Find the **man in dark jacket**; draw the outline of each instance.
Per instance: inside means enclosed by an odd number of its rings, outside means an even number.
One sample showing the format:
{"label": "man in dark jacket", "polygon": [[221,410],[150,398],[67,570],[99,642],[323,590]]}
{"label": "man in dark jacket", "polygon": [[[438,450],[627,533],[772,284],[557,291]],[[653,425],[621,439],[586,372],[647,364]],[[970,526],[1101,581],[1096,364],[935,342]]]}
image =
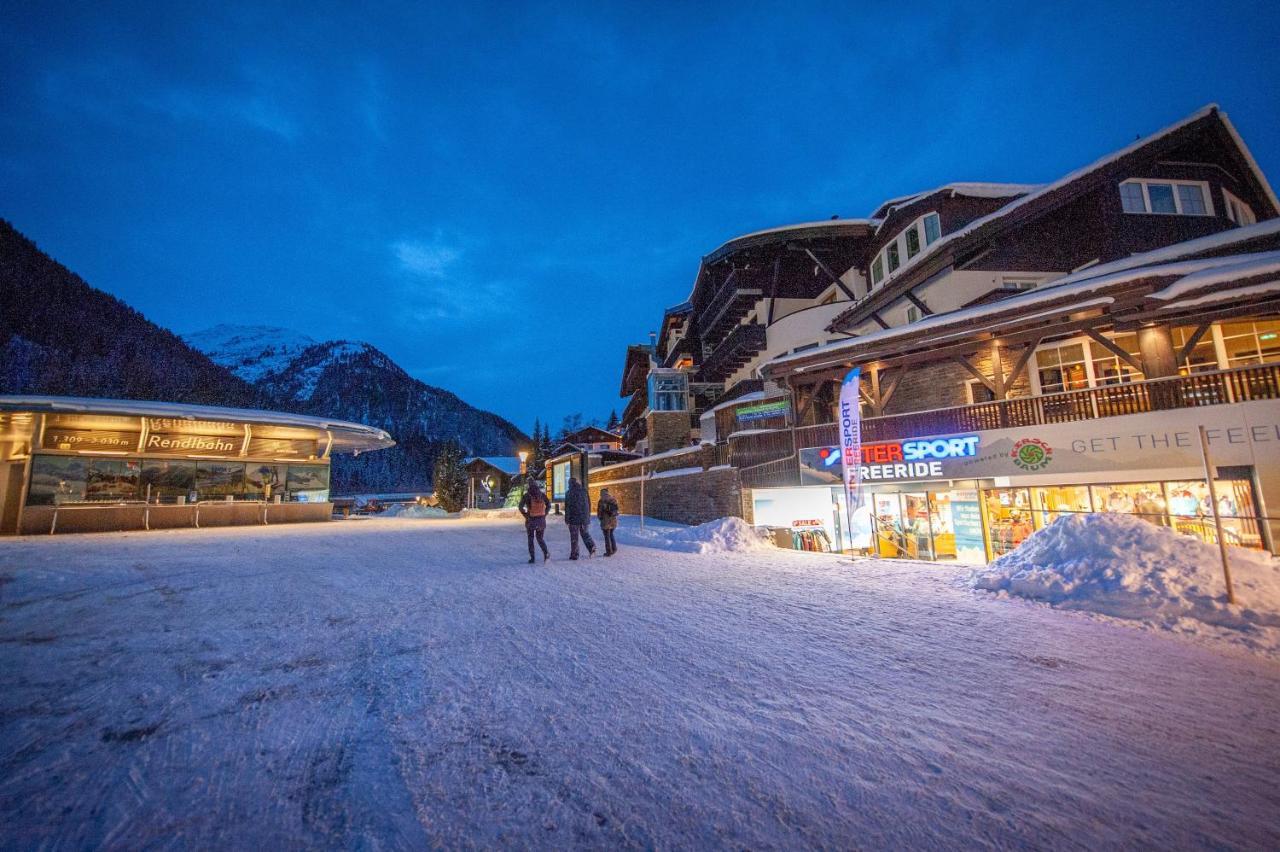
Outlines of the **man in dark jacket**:
{"label": "man in dark jacket", "polygon": [[589,532],[589,526],[591,518],[591,509],[587,491],[576,477],[570,479],[565,501],[565,515],[571,538],[571,549],[570,560],[579,559],[579,536],[587,548],[589,556],[594,555],[595,547]]}
{"label": "man in dark jacket", "polygon": [[618,551],[615,538],[615,531],[618,525],[619,506],[616,500],[607,489],[602,489],[600,498],[597,505],[597,515],[604,540],[606,557],[611,556]]}
{"label": "man in dark jacket", "polygon": [[517,508],[524,517],[528,542],[529,564],[535,563],[535,538],[542,551],[544,563],[549,557],[549,550],[544,539],[547,512],[550,502],[536,478],[531,476],[528,481],[527,488]]}

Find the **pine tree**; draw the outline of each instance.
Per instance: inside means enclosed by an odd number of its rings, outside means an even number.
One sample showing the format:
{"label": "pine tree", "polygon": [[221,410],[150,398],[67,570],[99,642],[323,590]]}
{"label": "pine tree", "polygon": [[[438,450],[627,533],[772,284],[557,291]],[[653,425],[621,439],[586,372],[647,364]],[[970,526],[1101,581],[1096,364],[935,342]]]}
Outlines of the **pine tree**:
{"label": "pine tree", "polygon": [[433,488],[435,495],[441,506],[448,512],[456,512],[462,509],[465,504],[467,493],[467,473],[463,465],[463,454],[461,448],[455,443],[451,441],[443,444],[435,457],[433,469]]}
{"label": "pine tree", "polygon": [[612,432],[617,432],[620,426],[620,420],[616,409],[612,409],[606,426],[606,430]]}

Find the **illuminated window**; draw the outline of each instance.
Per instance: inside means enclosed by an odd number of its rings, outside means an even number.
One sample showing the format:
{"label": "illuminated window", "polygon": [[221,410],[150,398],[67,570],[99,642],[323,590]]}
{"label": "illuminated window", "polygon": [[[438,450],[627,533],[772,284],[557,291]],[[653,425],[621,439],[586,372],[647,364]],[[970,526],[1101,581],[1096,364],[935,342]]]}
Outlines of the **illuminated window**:
{"label": "illuminated window", "polygon": [[[1093,340],[1089,344],[1093,358],[1093,373],[1095,384],[1100,385],[1125,383],[1135,381],[1140,381],[1145,377],[1127,362]],[[1140,363],[1140,350],[1137,333],[1116,335],[1112,338],[1113,342]]]}
{"label": "illuminated window", "polygon": [[[1179,372],[1184,375],[1191,373],[1218,370],[1220,367],[1215,339],[1213,332],[1206,332],[1199,339],[1193,348],[1179,365]],[[1180,327],[1172,329],[1172,338],[1175,350],[1180,353],[1184,348],[1194,332],[1195,327]]]}
{"label": "illuminated window", "polygon": [[1246,321],[1221,323],[1221,339],[1227,368],[1280,361],[1280,321]]}
{"label": "illuminated window", "polygon": [[1088,363],[1084,343],[1069,343],[1038,351],[1035,356],[1040,392],[1046,394],[1089,387]]}

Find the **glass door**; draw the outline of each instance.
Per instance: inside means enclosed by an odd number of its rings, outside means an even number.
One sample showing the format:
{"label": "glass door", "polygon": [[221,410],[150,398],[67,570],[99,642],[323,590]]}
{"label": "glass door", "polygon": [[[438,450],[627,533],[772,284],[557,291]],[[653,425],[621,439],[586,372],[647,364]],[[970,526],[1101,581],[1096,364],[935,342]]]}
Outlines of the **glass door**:
{"label": "glass door", "polygon": [[901,497],[905,554],[908,558],[931,560],[935,558],[928,498],[925,493],[902,493]]}
{"label": "glass door", "polygon": [[899,495],[895,493],[872,494],[874,538],[876,553],[882,557],[893,558],[904,556],[906,545],[903,529]]}

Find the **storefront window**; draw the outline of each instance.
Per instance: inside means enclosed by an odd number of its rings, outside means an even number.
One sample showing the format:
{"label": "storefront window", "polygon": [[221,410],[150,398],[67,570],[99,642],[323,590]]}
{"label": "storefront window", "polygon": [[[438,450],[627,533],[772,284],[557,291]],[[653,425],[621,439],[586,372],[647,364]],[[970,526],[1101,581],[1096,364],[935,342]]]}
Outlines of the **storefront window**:
{"label": "storefront window", "polygon": [[286,487],[291,501],[300,502],[324,502],[328,500],[329,492],[329,477],[330,471],[328,465],[289,465],[287,472]]}
{"label": "storefront window", "polygon": [[1078,514],[1092,512],[1092,506],[1088,486],[1033,487],[1032,496],[1036,527],[1043,528],[1064,514]]}
{"label": "storefront window", "polygon": [[244,495],[245,477],[245,463],[199,462],[196,471],[196,489],[201,500],[213,500],[224,499],[228,497],[237,498]]}
{"label": "storefront window", "polygon": [[1017,548],[1034,531],[1029,491],[1025,488],[986,489],[983,493],[989,534],[990,550],[989,557],[994,559]]}
{"label": "storefront window", "polygon": [[28,505],[51,505],[69,502],[83,501],[86,495],[88,466],[86,458],[80,457],[44,456],[36,455],[32,460],[31,478],[27,501]]}
{"label": "storefront window", "polygon": [[1040,392],[1045,394],[1085,388],[1089,386],[1084,344],[1074,343],[1038,351],[1035,355],[1040,388]]}
{"label": "storefront window", "polygon": [[152,502],[161,503],[173,503],[186,502],[195,488],[196,476],[196,462],[147,459],[142,461],[139,489],[139,496]]}
{"label": "storefront window", "polygon": [[87,479],[86,500],[93,501],[137,500],[139,474],[141,465],[138,460],[94,458],[90,460]]}
{"label": "storefront window", "polygon": [[1156,524],[1164,526],[1168,526],[1168,506],[1161,483],[1129,483],[1109,485],[1092,486],[1092,496],[1094,511],[1112,513],[1121,513],[1137,515]]}
{"label": "storefront window", "polygon": [[246,473],[246,482],[245,495],[251,499],[260,499],[269,501],[285,493],[288,466],[281,464],[248,463]]}
{"label": "storefront window", "polygon": [[[1231,546],[1262,547],[1262,541],[1256,517],[1251,484],[1248,479],[1217,479],[1214,484],[1217,495],[1217,509],[1223,528],[1224,537]],[[1216,542],[1216,529],[1213,517],[1213,507],[1207,484],[1202,480],[1165,483],[1172,526],[1180,533],[1195,536],[1207,541]]]}

